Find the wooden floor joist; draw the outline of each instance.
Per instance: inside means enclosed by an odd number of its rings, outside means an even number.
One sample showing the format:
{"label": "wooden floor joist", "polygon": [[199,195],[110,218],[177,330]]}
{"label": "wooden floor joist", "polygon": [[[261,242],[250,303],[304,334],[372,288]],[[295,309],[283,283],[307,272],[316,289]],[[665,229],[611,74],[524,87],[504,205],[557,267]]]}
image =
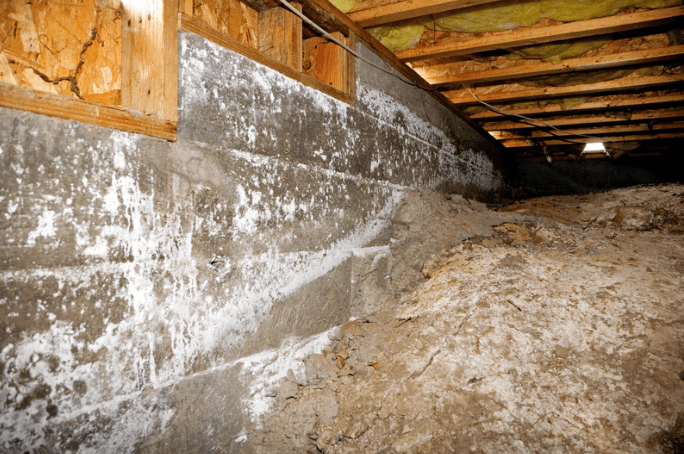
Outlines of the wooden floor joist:
{"label": "wooden floor joist", "polygon": [[583,71],[596,70],[636,65],[644,65],[653,64],[684,57],[684,45],[678,46],[669,46],[661,48],[641,50],[601,56],[572,58],[559,63],[541,62],[535,62],[504,68],[493,68],[483,71],[448,75],[432,78],[424,78],[431,84],[441,88],[456,87],[462,84],[472,84],[508,80],[525,79],[533,77]]}
{"label": "wooden floor joist", "polygon": [[[635,135],[613,136],[604,138],[604,142],[627,142],[649,140],[676,139],[684,138],[684,132],[669,132],[667,133],[656,133]],[[534,139],[524,139],[500,140],[507,148],[531,147],[538,146],[542,143],[547,146],[564,145],[569,143],[565,140],[550,138],[538,138]],[[583,144],[596,142],[596,138],[586,138],[581,137],[569,139],[574,143]]]}
{"label": "wooden floor joist", "polygon": [[[647,93],[643,96],[618,95],[607,97],[595,97],[569,110],[563,110],[560,103],[554,103],[543,106],[538,105],[521,108],[516,108],[512,106],[504,106],[502,109],[512,114],[531,116],[542,114],[571,114],[577,111],[602,110],[603,111],[623,107],[627,108],[649,106],[672,103],[684,103],[684,93],[677,92],[673,93],[656,95]],[[472,119],[480,120],[499,119],[505,117],[501,113],[489,110],[470,115]]]}
{"label": "wooden floor joist", "polygon": [[578,129],[570,129],[559,131],[533,131],[528,135],[521,134],[508,131],[490,131],[492,135],[500,140],[513,139],[541,138],[564,137],[587,135],[619,134],[630,133],[647,133],[655,131],[665,131],[680,130],[684,131],[684,122],[674,122],[658,123],[651,125],[645,123],[596,127],[590,127]]}
{"label": "wooden floor joist", "polygon": [[368,27],[380,25],[402,20],[444,12],[497,2],[502,0],[404,0],[398,1],[376,0],[359,2],[348,14],[349,17],[363,27]]}
{"label": "wooden floor joist", "polygon": [[[471,90],[480,100],[490,103],[517,102],[557,97],[584,96],[597,93],[641,89],[656,89],[677,83],[684,82],[684,74],[667,74],[659,76],[626,77],[600,83],[555,87],[533,88],[505,92],[483,93],[477,89]],[[467,105],[478,104],[477,100],[466,90],[444,92],[448,99],[456,105]]]}
{"label": "wooden floor joist", "polygon": [[[525,129],[544,127],[550,125],[558,127],[565,126],[590,125],[600,123],[608,123],[623,122],[628,119],[617,117],[612,117],[600,115],[569,115],[565,116],[544,119],[544,123],[537,122],[533,125],[512,121],[490,122],[483,123],[482,126],[486,131],[493,131]],[[664,119],[684,118],[684,108],[678,108],[649,110],[633,112],[627,121],[644,121]]]}
{"label": "wooden floor joist", "polygon": [[684,6],[654,10],[567,23],[545,27],[526,27],[504,32],[498,32],[483,36],[460,41],[451,41],[439,43],[429,46],[404,50],[396,53],[397,57],[405,61],[413,61],[462,55],[501,49],[545,43],[563,40],[614,33],[656,26],[679,21],[684,17]]}

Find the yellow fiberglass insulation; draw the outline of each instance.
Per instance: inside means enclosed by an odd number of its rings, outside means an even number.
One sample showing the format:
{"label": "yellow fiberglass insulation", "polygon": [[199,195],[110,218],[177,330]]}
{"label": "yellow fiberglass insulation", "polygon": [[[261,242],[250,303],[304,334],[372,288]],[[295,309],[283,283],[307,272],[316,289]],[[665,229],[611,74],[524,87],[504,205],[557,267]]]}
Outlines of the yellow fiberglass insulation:
{"label": "yellow fiberglass insulation", "polygon": [[[470,8],[454,14],[448,13],[437,15],[433,21],[425,22],[421,25],[385,26],[370,28],[369,32],[391,50],[395,51],[407,49],[417,44],[425,27],[439,31],[448,31],[473,33],[503,31],[536,24],[542,17],[565,22],[585,20],[613,15],[626,8],[633,7],[654,9],[681,5],[684,0],[540,0],[531,2],[518,0],[501,6],[486,6]],[[528,57],[520,54],[527,52],[523,49],[515,53],[522,58],[539,58],[545,61],[557,62],[565,58],[580,56],[584,44],[560,52],[556,47],[547,47],[549,53],[544,53],[545,49],[535,45],[530,53],[536,55]],[[352,8],[357,0],[332,0],[333,4],[344,11]]]}
{"label": "yellow fiberglass insulation", "polygon": [[433,28],[439,31],[451,31],[475,33],[509,30],[523,26],[529,26],[539,21],[541,17],[541,7],[539,2],[526,2],[518,0],[516,2],[496,7],[489,7],[473,8],[463,12],[437,17],[434,22],[424,23],[429,28]]}
{"label": "yellow fiberglass insulation", "polygon": [[345,13],[347,13],[352,10],[353,7],[357,4],[363,1],[364,0],[330,0],[330,4],[331,2],[336,8]]}
{"label": "yellow fiberglass insulation", "polygon": [[410,48],[416,45],[424,31],[423,25],[405,25],[396,27],[374,27],[367,30],[373,37],[379,41],[392,52],[398,51]]}
{"label": "yellow fiberglass insulation", "polygon": [[609,39],[580,39],[556,44],[543,44],[510,49],[511,54],[507,57],[511,60],[523,59],[539,59],[543,61],[555,63],[560,63],[563,59],[577,57],[591,50],[598,48],[607,44],[612,41]]}

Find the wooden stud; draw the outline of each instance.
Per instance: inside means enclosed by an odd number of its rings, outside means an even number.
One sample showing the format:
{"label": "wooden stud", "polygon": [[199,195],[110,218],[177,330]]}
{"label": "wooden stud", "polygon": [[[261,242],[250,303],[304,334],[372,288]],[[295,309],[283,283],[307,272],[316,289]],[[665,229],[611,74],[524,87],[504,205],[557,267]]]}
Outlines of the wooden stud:
{"label": "wooden stud", "polygon": [[531,45],[576,38],[606,34],[651,27],[682,20],[684,16],[684,6],[674,7],[574,22],[544,27],[526,27],[503,32],[496,32],[480,37],[458,41],[452,41],[396,52],[397,57],[404,61],[413,61],[462,55],[507,48]]}
{"label": "wooden stud", "polygon": [[426,81],[440,88],[453,87],[463,84],[469,84],[484,83],[505,80],[509,81],[517,79],[548,75],[561,74],[578,71],[596,70],[635,65],[647,65],[680,58],[684,55],[684,45],[680,45],[607,55],[591,57],[584,57],[568,59],[560,63],[538,62],[518,65],[506,68],[493,68],[483,71],[449,75],[431,78],[425,78]]}
{"label": "wooden stud", "polygon": [[175,0],[152,0],[148,2],[125,1],[124,5],[122,42],[122,77],[121,98],[123,107],[149,114],[155,114],[164,119],[172,121],[177,121],[177,16],[178,6]]}
{"label": "wooden stud", "polygon": [[[302,67],[302,22],[300,18],[284,8],[280,7],[263,11],[259,13],[259,39],[258,48],[261,53],[272,58],[281,63],[301,71]],[[293,2],[293,6],[301,12],[302,6]]]}
{"label": "wooden stud", "polygon": [[[684,74],[667,74],[659,76],[633,76],[598,83],[556,87],[550,87],[516,90],[503,92],[485,93],[478,89],[470,89],[481,100],[489,103],[518,102],[532,100],[537,100],[554,97],[585,96],[596,93],[615,91],[621,91],[637,89],[656,89],[684,81]],[[466,90],[444,92],[444,94],[451,102],[457,105],[471,105],[479,102]]]}
{"label": "wooden stud", "polygon": [[460,9],[497,2],[501,2],[501,0],[406,0],[400,1],[372,0],[362,2],[356,5],[348,14],[349,17],[363,27],[368,27],[380,25],[392,22],[454,10]]}
{"label": "wooden stud", "polygon": [[30,111],[36,113],[67,119],[71,119],[87,123],[176,141],[176,123],[164,120],[156,116],[135,115],[126,109],[100,105],[74,98],[40,92],[30,89],[16,87],[0,83],[0,106]]}

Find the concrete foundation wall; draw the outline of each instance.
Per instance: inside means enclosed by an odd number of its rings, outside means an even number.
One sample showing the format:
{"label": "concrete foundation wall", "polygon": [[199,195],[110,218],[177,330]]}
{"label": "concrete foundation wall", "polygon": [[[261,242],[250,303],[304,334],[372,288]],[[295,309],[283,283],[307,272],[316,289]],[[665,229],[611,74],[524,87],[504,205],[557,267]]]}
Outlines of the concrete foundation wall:
{"label": "concrete foundation wall", "polygon": [[[256,419],[269,405],[262,399],[271,384],[287,375],[297,379],[298,356],[280,357],[274,352],[284,341],[300,352],[321,347],[328,339],[325,331],[363,313],[356,276],[381,262],[387,251],[387,230],[395,209],[407,192],[429,187],[485,196],[506,190],[505,178],[494,147],[424,93],[363,63],[357,63],[357,102],[354,108],[192,34],[180,33],[179,134],[175,143],[10,109],[0,109],[0,452],[147,452],[241,452]],[[320,334],[299,345],[295,339]],[[362,45],[359,50],[374,58]]]}

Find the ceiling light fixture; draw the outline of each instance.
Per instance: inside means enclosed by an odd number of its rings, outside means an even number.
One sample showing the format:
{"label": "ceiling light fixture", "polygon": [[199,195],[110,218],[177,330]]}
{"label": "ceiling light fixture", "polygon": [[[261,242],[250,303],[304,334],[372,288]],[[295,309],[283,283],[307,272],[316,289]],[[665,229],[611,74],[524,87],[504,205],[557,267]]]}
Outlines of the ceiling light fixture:
{"label": "ceiling light fixture", "polygon": [[593,153],[604,153],[604,155],[606,151],[604,146],[603,143],[597,142],[599,143],[587,143],[582,153],[584,154]]}

